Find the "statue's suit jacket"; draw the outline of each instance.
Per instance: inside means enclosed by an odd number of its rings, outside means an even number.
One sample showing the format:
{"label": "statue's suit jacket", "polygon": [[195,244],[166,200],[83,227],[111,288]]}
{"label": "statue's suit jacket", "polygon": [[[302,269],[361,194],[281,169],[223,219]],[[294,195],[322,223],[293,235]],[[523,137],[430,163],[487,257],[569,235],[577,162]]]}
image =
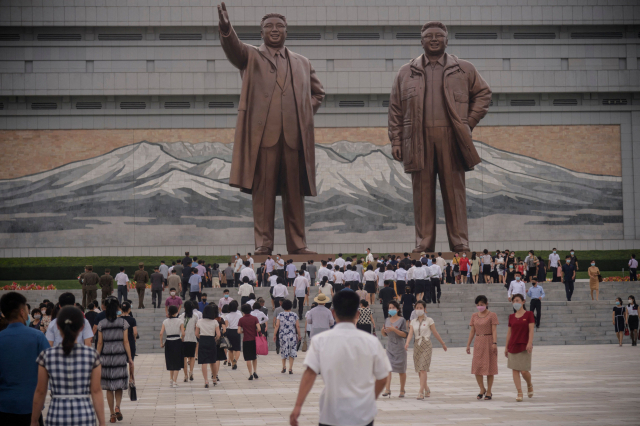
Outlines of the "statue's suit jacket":
{"label": "statue's suit jacket", "polygon": [[[264,44],[257,48],[240,41],[232,27],[227,35],[220,33],[221,44],[228,59],[241,72],[242,84],[235,135],[231,170],[229,184],[244,191],[251,194],[257,160],[264,133],[268,111],[276,85],[276,65]],[[308,59],[285,48],[289,59],[297,110],[302,148],[305,162],[304,173],[302,177],[302,196],[316,196],[314,122],[313,117],[320,106],[325,95],[323,87]]]}

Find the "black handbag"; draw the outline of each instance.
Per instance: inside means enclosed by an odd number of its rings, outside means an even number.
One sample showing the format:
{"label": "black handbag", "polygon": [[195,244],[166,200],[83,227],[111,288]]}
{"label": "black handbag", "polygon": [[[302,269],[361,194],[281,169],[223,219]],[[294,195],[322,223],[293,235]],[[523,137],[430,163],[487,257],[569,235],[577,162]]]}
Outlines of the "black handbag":
{"label": "black handbag", "polygon": [[128,389],[128,394],[131,402],[132,401],[137,401],[137,390],[135,384],[135,380],[133,374],[131,374]]}
{"label": "black handbag", "polygon": [[296,297],[294,297],[293,302],[293,309],[297,309],[298,301]]}

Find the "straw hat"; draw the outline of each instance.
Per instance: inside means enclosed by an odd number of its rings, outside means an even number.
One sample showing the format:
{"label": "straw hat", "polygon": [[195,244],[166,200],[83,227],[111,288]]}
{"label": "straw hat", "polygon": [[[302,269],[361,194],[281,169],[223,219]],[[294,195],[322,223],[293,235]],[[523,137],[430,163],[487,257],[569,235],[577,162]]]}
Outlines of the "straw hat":
{"label": "straw hat", "polygon": [[420,254],[421,256],[425,256],[426,254],[426,252],[421,252]]}
{"label": "straw hat", "polygon": [[319,304],[325,304],[330,302],[330,299],[323,293],[319,293],[318,296],[313,300]]}

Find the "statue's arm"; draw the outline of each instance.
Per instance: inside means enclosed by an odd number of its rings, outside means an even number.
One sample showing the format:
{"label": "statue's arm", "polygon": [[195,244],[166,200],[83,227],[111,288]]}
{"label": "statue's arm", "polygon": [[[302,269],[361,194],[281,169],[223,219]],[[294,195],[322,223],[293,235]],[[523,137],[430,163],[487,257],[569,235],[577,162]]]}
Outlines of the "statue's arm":
{"label": "statue's arm", "polygon": [[491,99],[492,92],[489,86],[474,67],[470,82],[469,99],[468,123],[472,130],[487,113]]}
{"label": "statue's arm", "polygon": [[246,68],[248,59],[248,46],[244,43],[240,41],[233,27],[229,26],[229,30],[226,34],[220,29],[220,38],[222,47],[228,60],[238,69],[243,70]]}
{"label": "statue's arm", "polygon": [[320,107],[323,100],[325,96],[325,92],[322,84],[318,78],[314,69],[310,64],[310,76],[311,98],[312,106],[314,115]]}
{"label": "statue's arm", "polygon": [[393,146],[401,146],[402,144],[403,121],[404,121],[403,117],[401,99],[401,92],[400,87],[401,83],[400,78],[400,73],[398,73],[395,78],[391,90],[388,114],[388,136]]}

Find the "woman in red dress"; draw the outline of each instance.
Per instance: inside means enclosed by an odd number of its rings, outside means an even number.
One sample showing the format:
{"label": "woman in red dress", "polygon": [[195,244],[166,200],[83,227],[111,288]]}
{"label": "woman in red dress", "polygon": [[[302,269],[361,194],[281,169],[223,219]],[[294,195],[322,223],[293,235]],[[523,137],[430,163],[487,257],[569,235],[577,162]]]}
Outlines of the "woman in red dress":
{"label": "woman in red dress", "polygon": [[533,389],[530,372],[531,366],[535,320],[532,312],[524,310],[524,296],[520,294],[513,294],[512,301],[515,312],[509,316],[508,331],[506,340],[505,355],[508,359],[508,363],[507,367],[513,370],[513,375],[514,383],[518,392],[516,401],[520,403],[523,399],[520,374],[527,384],[528,390],[527,394],[529,398],[533,397]]}
{"label": "woman in red dress", "polygon": [[[470,332],[467,346],[466,348],[467,354],[471,353],[470,345],[475,338],[471,373],[475,375],[481,392],[476,396],[478,400],[483,399],[488,400],[492,400],[492,388],[494,376],[498,374],[498,368],[497,331],[498,319],[497,314],[488,310],[488,299],[484,296],[480,294],[475,301],[478,312],[472,315],[470,323]],[[487,387],[484,386],[484,376],[487,376]]]}

